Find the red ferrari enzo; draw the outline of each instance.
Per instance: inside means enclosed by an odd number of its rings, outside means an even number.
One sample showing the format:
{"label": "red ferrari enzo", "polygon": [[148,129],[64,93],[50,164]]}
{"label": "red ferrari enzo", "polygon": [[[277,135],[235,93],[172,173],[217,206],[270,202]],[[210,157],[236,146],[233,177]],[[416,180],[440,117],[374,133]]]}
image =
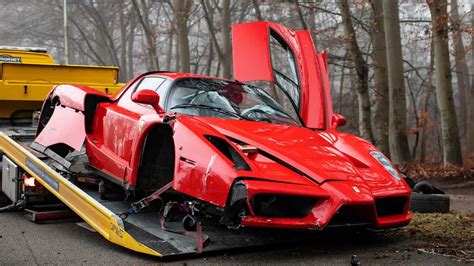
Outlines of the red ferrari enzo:
{"label": "red ferrari enzo", "polygon": [[[333,113],[325,53],[317,53],[309,32],[305,30],[295,31],[271,22],[253,22],[233,26],[233,56],[235,81],[192,74],[165,72],[152,72],[139,75],[127,83],[122,90],[112,97],[87,87],[70,85],[61,85],[53,88],[44,104],[34,146],[68,168],[66,155],[74,150],[79,151],[85,147],[89,167],[98,173],[103,182],[119,184],[129,195],[148,195],[156,191],[171,192],[216,218],[221,224],[232,226],[321,229],[327,226],[363,225],[374,228],[391,228],[408,224],[411,218],[409,212],[410,189],[386,157],[371,144],[353,135],[336,131],[337,127],[345,124],[345,118]],[[267,90],[244,83],[252,81],[268,81],[272,89],[285,98],[285,104],[280,104]]]}

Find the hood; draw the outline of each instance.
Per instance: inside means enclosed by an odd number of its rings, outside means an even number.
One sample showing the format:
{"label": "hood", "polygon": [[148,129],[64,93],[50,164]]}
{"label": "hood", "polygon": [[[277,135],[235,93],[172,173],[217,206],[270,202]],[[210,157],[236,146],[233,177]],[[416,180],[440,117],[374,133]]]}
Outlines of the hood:
{"label": "hood", "polygon": [[241,141],[254,146],[263,151],[273,156],[297,169],[318,183],[333,180],[362,181],[360,174],[350,159],[337,149],[329,142],[325,139],[323,134],[306,128],[284,125],[278,125],[267,123],[249,121],[199,117],[198,119],[210,125],[224,135]]}
{"label": "hood", "polygon": [[373,145],[362,139],[350,134],[333,131],[317,131],[306,128],[286,125],[279,125],[267,123],[250,121],[204,117],[195,117],[199,120],[208,124],[224,135],[251,145],[296,169],[309,178],[320,184],[329,181],[350,181],[363,183],[371,187],[404,186],[404,182],[391,176],[377,160],[369,154],[376,149]]}

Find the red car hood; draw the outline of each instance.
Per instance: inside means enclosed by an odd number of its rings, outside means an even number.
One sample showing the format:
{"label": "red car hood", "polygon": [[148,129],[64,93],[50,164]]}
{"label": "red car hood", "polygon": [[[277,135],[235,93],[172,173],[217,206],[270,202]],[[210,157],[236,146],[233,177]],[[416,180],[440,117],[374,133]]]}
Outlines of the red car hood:
{"label": "red car hood", "polygon": [[203,117],[196,118],[210,125],[223,134],[227,136],[244,142],[250,144],[290,165],[302,172],[307,176],[319,183],[332,180],[347,180],[359,182],[363,182],[360,173],[350,159],[338,150],[328,141],[324,138],[322,133],[301,127],[282,125],[277,125],[268,123]]}

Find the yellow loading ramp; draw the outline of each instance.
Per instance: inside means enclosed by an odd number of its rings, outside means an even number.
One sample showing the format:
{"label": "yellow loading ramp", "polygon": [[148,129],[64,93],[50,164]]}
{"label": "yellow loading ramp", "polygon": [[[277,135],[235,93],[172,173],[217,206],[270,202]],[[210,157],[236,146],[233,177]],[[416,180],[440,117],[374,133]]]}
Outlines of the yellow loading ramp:
{"label": "yellow loading ramp", "polygon": [[[236,230],[231,230],[210,220],[202,219],[202,231],[204,238],[208,240],[200,246],[198,238],[194,235],[184,234],[178,230],[168,230],[173,227],[173,223],[168,223],[172,226],[164,230],[160,224],[160,210],[147,210],[151,206],[138,213],[131,215],[123,220],[117,215],[130,208],[130,203],[122,200],[102,200],[98,192],[79,187],[72,183],[18,143],[0,131],[0,153],[5,154],[21,168],[33,177],[77,214],[106,239],[116,244],[135,251],[163,258],[179,257],[183,255],[192,255],[211,252],[221,252],[225,250],[246,249],[252,249],[263,246],[268,247],[285,244],[306,243],[317,241],[318,232],[303,230],[289,230],[258,228],[240,228]],[[175,222],[174,226],[176,229],[176,223],[180,225],[180,222]],[[201,251],[197,246],[202,247]]]}
{"label": "yellow loading ramp", "polygon": [[122,219],[94,199],[51,168],[42,161],[20,145],[0,131],[0,152],[5,154],[25,171],[33,177],[77,214],[106,239],[114,243],[135,251],[156,256],[161,256],[160,253],[140,243],[131,236],[125,231]]}

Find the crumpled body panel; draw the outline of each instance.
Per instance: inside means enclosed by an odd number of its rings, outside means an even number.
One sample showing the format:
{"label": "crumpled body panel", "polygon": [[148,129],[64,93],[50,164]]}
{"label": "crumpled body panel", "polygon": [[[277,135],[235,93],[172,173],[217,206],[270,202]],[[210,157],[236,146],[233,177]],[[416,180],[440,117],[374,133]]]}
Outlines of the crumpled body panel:
{"label": "crumpled body panel", "polygon": [[51,118],[47,124],[35,140],[35,142],[40,144],[45,147],[49,147],[56,144],[65,144],[76,150],[81,150],[86,135],[85,128],[84,116],[82,113],[67,107],[59,106],[55,108]]}

